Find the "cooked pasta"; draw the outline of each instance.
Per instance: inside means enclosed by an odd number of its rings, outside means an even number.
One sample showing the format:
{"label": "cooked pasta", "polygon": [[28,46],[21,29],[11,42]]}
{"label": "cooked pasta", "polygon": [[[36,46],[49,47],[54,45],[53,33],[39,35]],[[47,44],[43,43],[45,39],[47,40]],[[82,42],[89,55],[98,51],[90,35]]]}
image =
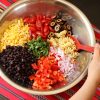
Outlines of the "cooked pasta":
{"label": "cooked pasta", "polygon": [[67,31],[65,30],[59,33],[55,33],[56,37],[57,38],[52,37],[48,40],[54,47],[58,47],[62,49],[66,55],[70,56],[72,58],[76,58],[78,55],[77,49],[75,43],[74,42],[70,37],[66,36],[65,36]]}

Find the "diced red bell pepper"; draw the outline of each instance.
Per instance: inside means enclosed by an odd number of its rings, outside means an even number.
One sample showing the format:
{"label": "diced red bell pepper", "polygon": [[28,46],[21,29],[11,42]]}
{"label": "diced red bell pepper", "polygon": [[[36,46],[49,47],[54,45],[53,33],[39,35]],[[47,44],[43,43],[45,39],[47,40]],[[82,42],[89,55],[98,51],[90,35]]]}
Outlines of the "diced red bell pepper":
{"label": "diced red bell pepper", "polygon": [[31,63],[32,68],[36,70],[40,69],[38,68],[40,67],[36,65],[36,63],[32,64]]}
{"label": "diced red bell pepper", "polygon": [[31,81],[34,80],[35,77],[33,73],[30,77],[29,75],[29,78]]}
{"label": "diced red bell pepper", "polygon": [[60,69],[59,68],[57,65],[53,65],[52,68],[52,70],[56,71]]}

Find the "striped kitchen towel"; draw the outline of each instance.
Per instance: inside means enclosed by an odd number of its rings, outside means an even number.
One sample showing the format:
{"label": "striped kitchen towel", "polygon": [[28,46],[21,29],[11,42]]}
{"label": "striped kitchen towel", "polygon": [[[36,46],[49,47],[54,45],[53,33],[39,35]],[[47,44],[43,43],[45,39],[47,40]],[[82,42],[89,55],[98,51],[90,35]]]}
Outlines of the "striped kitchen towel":
{"label": "striped kitchen towel", "polygon": [[[0,77],[0,100],[67,100],[80,89],[82,85],[83,85],[86,78],[86,77],[78,84],[69,90],[55,95],[49,95],[45,96],[33,95],[25,93],[13,87],[6,82]],[[3,10],[4,10],[9,6],[16,1],[18,0],[0,0],[0,11],[2,14]],[[100,30],[98,29],[93,25],[93,27],[97,41],[100,42]],[[97,88],[96,94],[93,98],[93,100],[100,100],[100,88]]]}

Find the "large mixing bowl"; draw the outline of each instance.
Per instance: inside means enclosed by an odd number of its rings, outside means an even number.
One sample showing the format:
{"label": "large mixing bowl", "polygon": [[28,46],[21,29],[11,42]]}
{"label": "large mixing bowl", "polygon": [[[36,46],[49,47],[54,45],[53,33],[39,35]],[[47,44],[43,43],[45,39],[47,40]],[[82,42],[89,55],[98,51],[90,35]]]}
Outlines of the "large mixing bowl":
{"label": "large mixing bowl", "polygon": [[[59,11],[60,10],[65,10],[69,17],[68,18],[68,22],[72,25],[73,29],[73,34],[78,36],[78,40],[79,39],[81,43],[92,46],[94,46],[95,42],[95,39],[93,31],[89,21],[88,20],[84,14],[76,7],[72,4],[66,1],[62,0],[22,0],[17,2],[8,8],[0,17],[0,34],[2,33],[7,26],[10,20],[14,20],[13,19],[22,17],[27,16],[34,14],[38,14],[40,13],[48,15],[52,15]],[[76,76],[72,81],[64,86],[58,88],[54,90],[43,91],[33,90],[26,88],[23,87],[15,83],[7,77],[3,71],[1,69],[0,72],[0,76],[11,85],[20,90],[31,94],[44,95],[49,95],[58,93],[62,92],[71,88],[81,81],[86,74],[88,69],[87,65],[91,59],[92,55],[91,53],[83,52],[81,52],[80,57],[79,55],[78,60],[80,64],[81,69],[80,71],[81,73]]]}

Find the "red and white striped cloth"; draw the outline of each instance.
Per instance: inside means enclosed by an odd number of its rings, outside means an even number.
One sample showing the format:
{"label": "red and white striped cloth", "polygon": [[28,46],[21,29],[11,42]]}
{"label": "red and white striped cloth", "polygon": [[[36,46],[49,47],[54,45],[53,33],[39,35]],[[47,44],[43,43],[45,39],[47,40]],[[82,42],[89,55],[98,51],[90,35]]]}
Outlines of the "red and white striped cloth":
{"label": "red and white striped cloth", "polygon": [[[23,92],[13,87],[6,82],[0,77],[0,100],[67,100],[74,94],[79,90],[77,89],[80,89],[82,85],[83,85],[86,78],[86,77],[79,83],[75,86],[69,90],[55,95],[40,96],[38,95],[31,95]],[[16,1],[18,0],[0,0],[0,10],[2,13],[2,10],[6,9],[6,8]],[[93,25],[94,32],[96,37],[97,41],[100,42],[100,30],[98,29]],[[100,88],[97,88],[97,90],[95,96],[94,95],[93,100],[100,100]]]}

